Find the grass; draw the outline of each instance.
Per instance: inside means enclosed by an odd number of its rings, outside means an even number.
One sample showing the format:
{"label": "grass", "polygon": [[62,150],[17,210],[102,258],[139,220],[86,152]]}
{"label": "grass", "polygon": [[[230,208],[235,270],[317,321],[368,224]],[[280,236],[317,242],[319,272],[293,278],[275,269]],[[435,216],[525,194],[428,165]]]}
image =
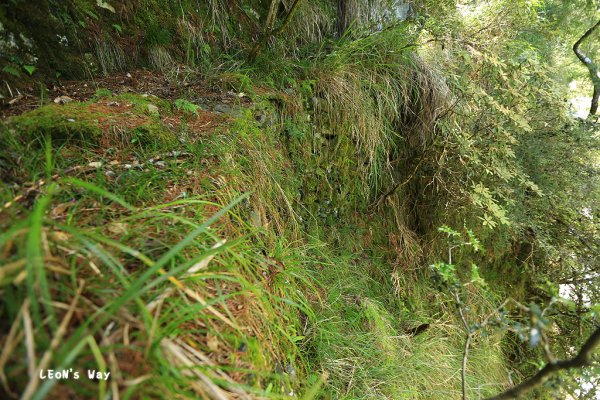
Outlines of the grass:
{"label": "grass", "polygon": [[[303,299],[286,288],[289,282],[301,279],[308,285],[310,280],[297,272],[291,262],[281,271],[276,260],[262,254],[254,230],[229,209],[247,197],[237,198],[230,192],[202,196],[182,195],[190,180],[208,192],[215,187],[211,180],[189,175],[188,171],[202,171],[205,146],[200,143],[179,148],[194,154],[178,164],[167,159],[165,166],[118,171],[118,179],[107,178],[102,167],[75,178],[60,175],[47,191],[43,185],[31,211],[18,202],[4,211],[9,226],[21,226],[22,230],[5,234],[2,243],[7,264],[3,269],[3,289],[12,291],[16,285],[9,309],[3,309],[19,339],[10,346],[11,352],[3,367],[11,386],[40,397],[52,390],[67,390],[87,397],[94,392],[95,383],[69,383],[53,389],[46,380],[41,386],[33,380],[17,379],[24,366],[14,362],[22,354],[52,354],[52,365],[79,368],[110,364],[110,369],[121,375],[111,387],[98,387],[99,395],[118,390],[115,385],[123,385],[130,394],[137,392],[149,395],[182,389],[190,377],[209,376],[204,384],[194,384],[183,392],[203,397],[209,390],[219,394],[226,389],[214,388],[213,380],[235,392],[272,392],[275,399],[283,388],[295,388],[298,384],[273,371],[274,359],[294,360],[298,354],[295,321],[299,310],[309,311]],[[109,168],[114,154],[106,148],[89,148],[75,159],[72,147],[78,148],[78,141],[67,137],[64,144],[50,149],[55,163],[52,173],[100,159]],[[119,157],[146,160],[158,151],[161,140],[140,148],[130,141],[120,149]],[[127,385],[127,379],[136,376],[123,351],[148,364],[152,374],[144,377],[142,389]],[[31,177],[43,176],[44,148],[40,147],[23,170]],[[32,316],[34,332],[27,332],[28,342],[22,342],[19,311]],[[46,123],[37,113],[11,121],[23,135],[22,142],[27,142],[27,132],[19,128],[23,122]],[[205,371],[177,367],[198,363],[198,357],[204,357]],[[204,352],[227,353],[227,360],[212,361]],[[75,323],[65,310],[73,303],[81,319]],[[71,110],[93,106],[79,103],[59,111],[69,114]],[[56,111],[54,105],[40,110],[42,114]],[[66,321],[67,329],[58,330],[59,321]],[[60,345],[52,345],[50,337],[59,338]],[[223,209],[218,203],[227,204],[231,195],[233,203]],[[29,369],[40,365],[30,358]],[[100,359],[98,354],[110,355],[111,360]],[[288,324],[279,326],[282,315]],[[175,200],[160,204],[171,195]],[[223,239],[227,241],[220,246],[212,248]],[[8,190],[7,200],[15,194]],[[179,189],[179,196],[169,193]],[[192,267],[194,274],[185,274]],[[269,324],[258,323],[266,318]]]}
{"label": "grass", "polygon": [[[43,211],[50,203],[50,197],[41,198],[29,218],[23,250],[16,244],[24,233],[3,236],[3,249],[16,246],[9,266],[26,256],[26,282],[12,297],[14,311],[5,316],[14,318],[15,330],[19,332],[20,318],[15,318],[14,310],[19,309],[26,315],[32,314],[34,332],[24,325],[26,342],[13,344],[6,371],[8,381],[19,387],[17,376],[26,376],[20,364],[9,361],[18,359],[22,351],[28,354],[30,371],[40,367],[31,355],[51,352],[53,365],[58,369],[72,367],[83,370],[96,366],[106,367],[106,360],[99,355],[109,356],[113,373],[124,375],[123,380],[113,380],[126,385],[128,361],[119,354],[123,351],[133,352],[152,369],[139,393],[162,393],[168,384],[185,385],[187,375],[213,377],[222,367],[214,371],[209,362],[205,372],[186,369],[190,356],[197,364],[197,357],[218,348],[229,354],[228,366],[247,376],[250,371],[268,371],[273,357],[283,357],[279,350],[286,343],[294,344],[293,319],[288,327],[258,325],[257,316],[275,322],[275,315],[287,311],[295,296],[284,289],[277,295],[269,293],[255,274],[267,267],[268,261],[248,246],[247,239],[234,237],[217,247],[213,244],[225,235],[217,223],[235,205],[248,196],[242,196],[222,209],[210,201],[190,199],[143,209],[122,206],[128,203],[92,184],[73,180],[68,182],[73,188],[61,187],[61,193],[83,189],[108,200],[103,208],[106,226],[88,226],[77,218],[66,224],[45,220]],[[225,381],[224,386],[236,391],[252,391],[264,381],[277,385],[283,378],[273,374],[254,374],[243,386]],[[42,398],[52,390],[51,381],[40,383],[31,378],[23,392]],[[94,383],[68,382],[53,390],[67,390],[84,395],[93,393]],[[62,305],[73,304],[82,319],[74,325]],[[221,392],[210,385],[194,384],[191,392],[201,396],[210,390]],[[15,284],[21,270],[5,277],[5,284]],[[60,335],[57,314],[70,327]],[[144,247],[135,243],[135,237],[148,242]],[[171,363],[175,367],[165,371],[159,366]],[[99,385],[99,398],[108,389]]]}
{"label": "grass", "polygon": [[[324,244],[319,247],[324,266],[318,274],[318,280],[324,287],[324,300],[316,315],[316,321],[311,331],[311,351],[312,369],[321,368],[328,372],[329,378],[324,398],[349,399],[368,399],[372,398],[399,399],[460,398],[460,365],[462,358],[463,333],[457,327],[453,309],[447,306],[435,309],[431,304],[443,304],[449,302],[441,292],[432,292],[430,282],[423,280],[411,283],[412,291],[401,296],[390,295],[395,291],[384,258],[368,257],[342,245],[335,250]],[[503,361],[499,347],[499,337],[481,339],[471,357],[468,384],[470,397],[490,395],[499,389],[504,381]],[[361,243],[360,229],[350,226],[345,232],[339,232],[343,244]],[[429,329],[414,337],[409,333],[410,329],[429,322]],[[387,275],[380,272],[387,269]]]}
{"label": "grass", "polygon": [[[367,221],[355,208],[366,206],[360,182],[331,171],[328,184],[302,172],[326,168],[326,157],[311,157],[304,141],[312,141],[311,132],[296,119],[276,119],[277,108],[259,96],[235,118],[207,132],[195,132],[187,142],[164,141],[163,137],[178,137],[201,117],[162,100],[102,92],[89,102],[46,106],[8,121],[5,127],[14,133],[4,139],[10,154],[30,151],[27,159],[9,158],[18,172],[12,184],[4,183],[2,223],[0,280],[3,351],[0,355],[0,377],[4,394],[27,393],[26,398],[51,398],[61,392],[80,398],[115,396],[129,398],[227,398],[384,398],[388,399],[458,397],[462,339],[453,310],[435,306],[444,301],[439,293],[429,293],[427,281],[406,275],[413,291],[399,295],[392,278],[398,256],[389,233],[399,222],[383,214]],[[506,377],[497,338],[487,338],[474,347],[469,385],[472,394],[493,392]],[[92,112],[98,105],[113,102],[130,105],[126,115],[140,118],[163,134],[136,141],[136,130],[117,108],[103,116],[113,121],[107,130]],[[34,371],[40,368],[111,371],[111,380],[40,381]],[[62,133],[62,120],[75,112],[96,133],[94,146],[83,145],[76,135]],[[334,211],[326,199],[356,198],[350,207]],[[405,332],[426,321],[432,327],[415,338]],[[31,137],[42,125],[50,141]],[[146,113],[149,102],[159,105],[159,115]],[[418,253],[407,252],[399,259],[414,262]],[[290,142],[281,134],[285,130],[297,132]],[[34,187],[27,196],[14,200],[26,187]],[[116,132],[120,132],[119,141],[104,141]],[[179,117],[188,124],[165,124]],[[333,185],[338,182],[342,191],[334,195]],[[258,114],[276,123],[261,123]],[[345,159],[338,165],[348,168]]]}
{"label": "grass", "polygon": [[406,150],[421,151],[432,140],[434,119],[446,100],[447,90],[444,83],[430,66],[421,61],[416,55],[403,49],[402,43],[408,44],[412,37],[407,27],[373,34],[350,41],[342,38],[333,51],[319,59],[308,75],[314,78],[313,105],[315,120],[320,130],[341,137],[349,135],[356,147],[352,160],[358,160],[362,173],[367,179],[368,187],[379,188],[383,180],[395,172],[388,162]]}
{"label": "grass", "polygon": [[[76,59],[36,65],[35,77],[54,71],[54,64],[73,74],[78,69],[112,71],[143,65],[163,71],[177,101],[99,90],[90,101],[47,105],[0,123],[1,224],[0,245],[0,397],[147,398],[191,398],[416,399],[460,398],[462,354],[465,336],[452,299],[439,291],[426,266],[445,257],[448,245],[435,230],[439,225],[474,226],[487,251],[475,255],[455,254],[465,265],[476,261],[496,296],[547,301],[538,285],[588,264],[589,254],[581,250],[579,232],[593,236],[594,226],[576,210],[590,211],[595,185],[575,178],[588,169],[594,126],[558,128],[566,119],[551,68],[521,60],[543,58],[533,47],[515,58],[526,41],[489,29],[485,19],[458,19],[443,7],[424,5],[414,19],[389,26],[388,1],[348,1],[348,19],[357,21],[338,38],[333,5],[325,2],[304,2],[284,33],[270,41],[254,64],[244,61],[260,30],[260,2],[238,8],[223,0],[164,2],[145,0],[136,5],[119,3],[117,12],[97,14],[95,5],[79,2],[55,9],[70,35],[86,37],[96,53],[82,56],[74,36],[69,38]],[[478,330],[472,336],[466,384],[469,399],[494,394],[507,384],[509,368],[533,374],[543,353],[501,333],[486,337]],[[111,371],[111,380],[39,381],[36,371],[43,368]],[[475,290],[464,295],[469,322],[489,313],[494,301]],[[524,10],[514,6],[507,15],[492,1],[490,18],[509,22]],[[583,327],[569,324],[547,333],[572,339]],[[46,14],[20,13],[31,17],[26,25],[45,27]],[[227,104],[220,116],[205,109],[221,101]],[[557,229],[554,214],[568,219]],[[548,189],[549,197],[543,199],[537,185]],[[215,92],[206,97],[205,85]]]}

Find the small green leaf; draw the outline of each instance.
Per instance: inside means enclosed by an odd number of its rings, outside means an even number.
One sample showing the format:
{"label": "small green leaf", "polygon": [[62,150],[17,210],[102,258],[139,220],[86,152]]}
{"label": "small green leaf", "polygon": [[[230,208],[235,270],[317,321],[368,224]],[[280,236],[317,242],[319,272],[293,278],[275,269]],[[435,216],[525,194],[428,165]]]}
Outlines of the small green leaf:
{"label": "small green leaf", "polygon": [[473,264],[472,263],[471,270],[471,282],[481,287],[485,287],[487,285],[484,279],[480,276],[479,271],[477,265]]}
{"label": "small green leaf", "polygon": [[467,234],[469,238],[469,243],[473,248],[476,252],[482,250],[482,247],[480,242],[475,235],[471,229],[467,229]]}
{"label": "small green leaf", "polygon": [[23,65],[23,69],[31,76],[33,73],[37,68],[35,66],[29,65]]}
{"label": "small green leaf", "polygon": [[88,10],[85,10],[83,11],[93,19],[95,20],[99,20],[99,18],[97,14],[92,11]]}
{"label": "small green leaf", "polygon": [[10,66],[6,66],[1,70],[16,77],[20,77],[20,73],[19,72],[16,68]]}
{"label": "small green leaf", "polygon": [[175,106],[177,110],[182,111],[189,114],[198,115],[198,111],[200,107],[184,99],[177,99],[175,102]]}
{"label": "small green leaf", "polygon": [[455,236],[460,236],[460,233],[449,227],[445,225],[442,226],[438,228],[438,232],[439,231],[447,234],[449,237],[452,236],[457,237]]}

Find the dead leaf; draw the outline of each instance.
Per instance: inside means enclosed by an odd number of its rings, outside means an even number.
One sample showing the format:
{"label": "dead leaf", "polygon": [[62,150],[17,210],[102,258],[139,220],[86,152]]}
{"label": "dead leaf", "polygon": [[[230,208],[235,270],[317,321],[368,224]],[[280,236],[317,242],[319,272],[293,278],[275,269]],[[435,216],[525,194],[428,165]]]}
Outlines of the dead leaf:
{"label": "dead leaf", "polygon": [[127,234],[128,230],[128,223],[115,222],[108,225],[108,231],[116,235],[122,235]]}
{"label": "dead leaf", "polygon": [[58,241],[67,242],[71,239],[71,235],[65,232],[61,231],[53,231],[51,234],[54,239]]}
{"label": "dead leaf", "polygon": [[215,352],[219,350],[219,342],[216,336],[209,334],[207,334],[207,343],[208,347],[210,350]]}
{"label": "dead leaf", "polygon": [[67,209],[74,203],[68,202],[67,203],[63,203],[59,204],[51,210],[51,217],[55,219],[59,218],[64,216]]}

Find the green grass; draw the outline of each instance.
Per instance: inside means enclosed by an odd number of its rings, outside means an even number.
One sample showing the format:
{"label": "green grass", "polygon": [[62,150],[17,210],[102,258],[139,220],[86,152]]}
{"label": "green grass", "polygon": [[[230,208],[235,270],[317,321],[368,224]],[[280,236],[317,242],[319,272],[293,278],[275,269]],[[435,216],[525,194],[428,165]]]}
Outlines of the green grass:
{"label": "green grass", "polygon": [[[148,99],[102,93],[90,102],[45,107],[7,122],[14,135],[5,138],[9,154],[28,151],[31,156],[16,163],[22,183],[53,177],[24,199],[18,199],[2,211],[0,290],[4,299],[0,308],[5,355],[0,366],[5,390],[27,391],[35,398],[50,398],[59,391],[81,398],[99,397],[118,391],[122,398],[193,398],[244,393],[253,398],[359,399],[458,398],[463,334],[456,326],[456,316],[440,293],[431,293],[427,280],[405,276],[412,292],[400,294],[393,280],[395,253],[389,242],[389,230],[396,227],[384,213],[368,221],[351,210],[365,206],[363,187],[340,172],[326,185],[301,171],[325,168],[326,158],[312,158],[302,149],[291,159],[289,149],[311,139],[308,131],[287,144],[281,129],[305,129],[293,122],[263,125],[254,118],[260,112],[271,118],[276,109],[259,99],[234,120],[190,142],[166,145],[158,137],[141,144],[132,140],[136,130],[124,129],[117,146],[85,146],[75,135],[36,144],[24,127],[45,124],[49,133],[62,126],[53,114],[86,113],[95,101],[130,101],[132,109],[173,137],[179,134],[178,128],[165,128],[160,119],[179,115],[170,104],[154,99],[162,114],[153,117],[142,113]],[[468,385],[472,394],[490,394],[505,382],[506,376],[498,338],[487,338],[474,344]],[[111,372],[113,378],[105,383],[86,380],[36,382],[27,373],[39,366],[43,359],[48,368],[96,369]],[[354,201],[334,212],[323,200],[336,198],[330,188],[337,181]],[[2,202],[9,202],[24,191],[24,185],[4,184]],[[405,332],[422,323],[431,323],[431,328],[415,338]],[[136,161],[144,166],[124,168]],[[164,164],[152,163],[159,155]]]}

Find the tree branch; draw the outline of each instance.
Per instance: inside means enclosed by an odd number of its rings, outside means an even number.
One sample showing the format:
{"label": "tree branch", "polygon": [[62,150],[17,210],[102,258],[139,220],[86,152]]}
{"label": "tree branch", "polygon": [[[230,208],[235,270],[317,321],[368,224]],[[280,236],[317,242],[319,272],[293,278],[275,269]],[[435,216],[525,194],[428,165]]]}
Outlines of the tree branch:
{"label": "tree branch", "polygon": [[498,400],[513,399],[517,398],[526,392],[538,387],[554,374],[560,371],[585,367],[591,365],[592,355],[596,347],[600,346],[600,326],[592,334],[584,344],[576,356],[570,359],[557,361],[549,363],[532,377],[509,389],[495,396],[489,398],[486,400]]}
{"label": "tree branch", "polygon": [[295,0],[286,15],[283,21],[279,27],[275,30],[276,10],[281,0],[272,0],[267,17],[265,29],[263,33],[251,50],[248,57],[248,62],[254,62],[254,61],[262,49],[273,36],[279,35],[286,29],[302,0]]}
{"label": "tree branch", "polygon": [[573,50],[582,63],[586,64],[586,65],[592,62],[580,49],[580,45],[600,26],[600,19],[595,25],[590,28],[577,40],[573,46]]}
{"label": "tree branch", "polygon": [[595,115],[598,108],[598,102],[600,95],[600,79],[598,67],[586,54],[581,51],[580,46],[600,25],[600,19],[595,25],[590,28],[577,40],[573,46],[573,51],[581,62],[587,67],[593,84],[593,92],[592,101],[590,109],[590,115]]}
{"label": "tree branch", "polygon": [[458,292],[455,291],[454,293],[456,301],[458,306],[461,319],[465,329],[466,334],[466,338],[464,346],[463,358],[462,365],[461,373],[462,389],[462,400],[467,400],[466,387],[466,374],[470,345],[472,334],[468,323],[464,314],[460,299]]}

